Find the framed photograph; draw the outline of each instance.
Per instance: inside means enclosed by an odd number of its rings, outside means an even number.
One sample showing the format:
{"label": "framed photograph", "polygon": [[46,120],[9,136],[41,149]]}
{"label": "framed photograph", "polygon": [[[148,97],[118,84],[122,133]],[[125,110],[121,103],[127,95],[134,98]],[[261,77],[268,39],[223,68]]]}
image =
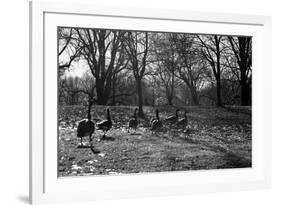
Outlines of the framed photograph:
{"label": "framed photograph", "polygon": [[124,198],[256,189],[271,187],[271,18],[263,16],[228,14],[171,10],[109,7],[87,4],[37,1],[30,4],[30,202],[34,204]]}

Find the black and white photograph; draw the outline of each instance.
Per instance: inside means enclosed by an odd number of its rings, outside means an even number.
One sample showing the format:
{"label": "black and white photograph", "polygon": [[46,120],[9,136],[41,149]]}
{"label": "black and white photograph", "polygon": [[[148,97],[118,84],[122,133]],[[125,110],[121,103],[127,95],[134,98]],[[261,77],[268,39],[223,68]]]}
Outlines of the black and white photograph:
{"label": "black and white photograph", "polygon": [[58,109],[57,113],[58,139],[58,177],[131,174],[144,173],[222,169],[252,168],[252,37],[231,35],[207,34],[148,31],[122,30],[98,28],[57,27],[57,73]]}

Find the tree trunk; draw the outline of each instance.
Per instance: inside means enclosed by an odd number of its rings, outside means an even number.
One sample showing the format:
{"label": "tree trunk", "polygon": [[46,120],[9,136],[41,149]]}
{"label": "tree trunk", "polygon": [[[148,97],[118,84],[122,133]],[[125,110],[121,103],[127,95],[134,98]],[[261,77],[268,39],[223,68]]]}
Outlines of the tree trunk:
{"label": "tree trunk", "polygon": [[171,105],[169,106],[173,105],[173,98],[174,97],[170,96],[166,99],[168,99],[168,105]]}
{"label": "tree trunk", "polygon": [[107,100],[104,98],[105,97],[99,94],[97,94],[97,104],[100,105],[106,105],[107,104]]}
{"label": "tree trunk", "polygon": [[97,100],[97,104],[100,105],[107,105],[107,104],[111,90],[111,86],[106,86],[104,85],[104,81],[100,79],[96,79],[96,86]]}
{"label": "tree trunk", "polygon": [[172,70],[172,77],[171,92],[169,101],[169,105],[173,105],[174,90],[175,79],[173,78],[175,78],[174,74],[174,70]]}
{"label": "tree trunk", "polygon": [[137,79],[136,82],[137,86],[138,100],[138,107],[139,105],[138,112],[140,117],[143,117],[144,116],[143,107],[143,99],[142,90],[142,86],[141,79]]}
{"label": "tree trunk", "polygon": [[247,77],[245,76],[241,76],[240,84],[241,90],[241,104],[242,106],[246,106],[249,105],[250,101],[249,88],[247,82]]}
{"label": "tree trunk", "polygon": [[[216,66],[217,68],[215,76],[216,80],[217,88],[217,106],[222,106],[221,95],[221,75],[220,54],[220,42],[217,35],[216,37],[215,35],[216,49],[216,57],[217,59],[216,64],[217,64]],[[215,68],[214,69],[215,71]]]}
{"label": "tree trunk", "polygon": [[241,56],[241,61],[239,65],[240,69],[240,78],[241,96],[241,100],[240,104],[243,106],[249,105],[250,103],[249,87],[247,81],[248,81],[248,77],[246,73],[247,69],[247,60],[246,56]]}
{"label": "tree trunk", "polygon": [[89,98],[88,103],[87,115],[87,119],[90,120],[91,120],[91,103]]}
{"label": "tree trunk", "polygon": [[199,105],[199,102],[198,95],[195,89],[193,88],[190,89],[191,95],[191,105],[195,106]]}
{"label": "tree trunk", "polygon": [[166,96],[168,103],[168,105],[173,105],[173,91],[171,90],[170,92],[170,89],[168,85],[164,87],[167,87],[165,88],[166,90]]}
{"label": "tree trunk", "polygon": [[249,105],[251,104],[250,91],[250,84],[248,84],[249,77],[248,77],[247,73],[250,69],[252,60],[251,59],[251,47],[250,49],[251,43],[251,38],[249,37],[238,37],[238,47],[235,47],[234,42],[234,38],[230,37],[229,36],[229,41],[231,45],[239,66],[240,76],[240,103],[242,106]]}
{"label": "tree trunk", "polygon": [[220,76],[216,78],[216,83],[217,87],[216,91],[217,97],[217,104],[215,105],[220,106],[222,106],[221,97],[221,83]]}
{"label": "tree trunk", "polygon": [[184,81],[185,82],[187,89],[188,87],[189,92],[190,100],[189,104],[195,106],[199,105],[198,92],[197,94],[196,88],[193,83],[190,83],[186,77]]}
{"label": "tree trunk", "polygon": [[100,105],[106,105],[108,100],[108,98],[104,91],[102,90],[104,89],[97,89],[99,88],[96,89],[97,93],[97,104]]}
{"label": "tree trunk", "polygon": [[113,78],[112,82],[113,80],[112,85],[112,103],[110,104],[115,105],[116,103],[115,97],[116,93],[116,74],[113,74]]}
{"label": "tree trunk", "polygon": [[155,106],[156,97],[155,94],[155,90],[153,88],[152,97],[152,106]]}
{"label": "tree trunk", "polygon": [[105,99],[103,97],[103,84],[100,80],[96,78],[96,86],[97,100],[97,104],[100,105],[105,105]]}

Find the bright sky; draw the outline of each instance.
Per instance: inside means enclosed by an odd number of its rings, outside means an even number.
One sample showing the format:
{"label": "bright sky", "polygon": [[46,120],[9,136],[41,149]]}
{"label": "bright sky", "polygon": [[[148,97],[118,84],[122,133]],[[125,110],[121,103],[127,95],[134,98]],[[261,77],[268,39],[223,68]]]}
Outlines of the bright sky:
{"label": "bright sky", "polygon": [[82,77],[84,74],[85,73],[89,71],[89,67],[88,66],[84,61],[80,60],[81,61],[73,62],[72,63],[69,69],[65,71],[65,76],[68,77]]}

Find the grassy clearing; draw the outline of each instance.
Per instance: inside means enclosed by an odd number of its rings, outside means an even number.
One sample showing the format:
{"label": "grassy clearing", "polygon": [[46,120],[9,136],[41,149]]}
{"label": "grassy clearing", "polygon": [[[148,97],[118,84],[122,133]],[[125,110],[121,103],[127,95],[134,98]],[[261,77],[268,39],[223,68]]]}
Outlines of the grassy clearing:
{"label": "grassy clearing", "polygon": [[[251,108],[234,107],[228,108],[204,107],[184,107],[188,112],[187,116],[189,121],[188,125],[184,130],[166,125],[161,131],[154,134],[149,129],[149,119],[154,116],[154,108],[150,107],[145,107],[146,119],[139,119],[139,125],[136,133],[132,132],[128,134],[127,127],[128,121],[133,113],[134,107],[110,107],[112,118],[114,122],[113,129],[107,133],[108,140],[100,140],[102,133],[96,130],[93,139],[94,150],[89,148],[77,148],[80,139],[76,137],[77,122],[86,116],[86,108],[79,106],[59,106],[59,151],[58,155],[59,165],[59,176],[79,176],[103,174],[117,174],[147,172],[174,171],[229,168],[238,168],[251,167],[251,145],[252,141],[251,134]],[[105,106],[93,106],[92,113],[95,123],[105,118]],[[174,112],[175,108],[169,107],[159,107],[160,117],[163,119]],[[83,141],[88,144],[88,138],[84,137]],[[184,115],[182,111],[179,115]]]}

